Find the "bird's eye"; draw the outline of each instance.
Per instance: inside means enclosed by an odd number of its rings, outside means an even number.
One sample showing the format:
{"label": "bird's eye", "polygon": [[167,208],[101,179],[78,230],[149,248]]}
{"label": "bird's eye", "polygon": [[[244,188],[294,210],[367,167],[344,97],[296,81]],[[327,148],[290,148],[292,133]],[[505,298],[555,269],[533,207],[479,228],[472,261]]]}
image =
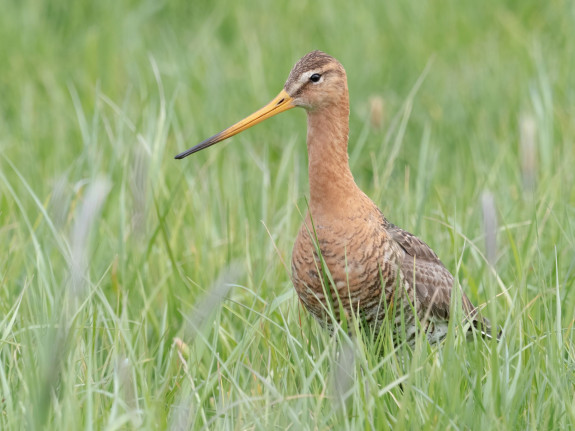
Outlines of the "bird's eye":
{"label": "bird's eye", "polygon": [[321,79],[321,75],[319,73],[315,73],[311,75],[309,79],[310,79],[311,82],[317,83]]}

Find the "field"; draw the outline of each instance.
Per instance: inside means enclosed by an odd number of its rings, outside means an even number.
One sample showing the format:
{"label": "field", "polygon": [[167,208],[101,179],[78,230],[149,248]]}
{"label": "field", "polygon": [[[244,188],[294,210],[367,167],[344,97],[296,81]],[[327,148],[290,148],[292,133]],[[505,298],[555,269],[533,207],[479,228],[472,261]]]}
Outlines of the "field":
{"label": "field", "polygon": [[[509,1],[459,2],[454,0],[386,2],[307,1],[275,2],[104,0],[93,2],[3,0],[0,21],[0,225],[0,430],[235,429],[241,430],[416,429],[546,430],[575,429],[575,4],[568,1]],[[389,338],[381,350],[364,338],[341,332],[331,338],[300,305],[290,280],[291,248],[306,209],[308,189],[305,112],[294,109],[212,148],[180,161],[172,157],[263,106],[280,91],[294,62],[315,48],[333,55],[347,68],[351,101],[349,161],[358,185],[377,203],[389,220],[424,239],[439,255],[471,300],[503,331],[501,341],[464,338],[455,323],[442,345],[393,348]]]}

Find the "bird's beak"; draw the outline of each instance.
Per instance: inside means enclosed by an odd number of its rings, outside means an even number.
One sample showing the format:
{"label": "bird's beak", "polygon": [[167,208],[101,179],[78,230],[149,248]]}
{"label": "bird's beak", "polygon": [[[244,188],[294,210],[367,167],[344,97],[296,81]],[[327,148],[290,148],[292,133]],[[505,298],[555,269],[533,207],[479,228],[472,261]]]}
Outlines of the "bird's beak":
{"label": "bird's beak", "polygon": [[181,159],[235,135],[263,121],[268,118],[295,107],[293,98],[283,89],[274,99],[265,106],[249,116],[234,125],[207,139],[186,151],[175,156],[176,159]]}

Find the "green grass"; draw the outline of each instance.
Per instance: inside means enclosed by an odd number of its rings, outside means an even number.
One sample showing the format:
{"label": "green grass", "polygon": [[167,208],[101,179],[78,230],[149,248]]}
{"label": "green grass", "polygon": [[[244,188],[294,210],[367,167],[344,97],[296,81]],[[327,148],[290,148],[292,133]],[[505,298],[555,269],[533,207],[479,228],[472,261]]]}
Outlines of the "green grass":
{"label": "green grass", "polygon": [[[239,2],[134,1],[50,2],[4,0],[0,17],[0,244],[0,429],[139,429],[571,429],[575,427],[575,72],[575,8],[572,2],[371,1],[361,5],[343,1]],[[501,343],[463,340],[456,325],[439,348],[418,343],[413,352],[393,349],[388,339],[380,356],[374,344],[340,334],[331,339],[299,304],[289,278],[291,248],[306,205],[307,177],[304,112],[290,111],[207,151],[178,162],[173,156],[257,109],[278,93],[295,60],[314,48],[335,55],[347,68],[351,98],[350,163],[358,184],[377,203],[391,221],[421,237],[434,248],[475,304],[485,304],[485,315],[504,328]],[[481,195],[492,193],[498,222],[495,266],[486,261]],[[370,101],[374,96],[383,100],[382,128],[370,124]],[[522,169],[522,158],[535,154],[536,167]]]}

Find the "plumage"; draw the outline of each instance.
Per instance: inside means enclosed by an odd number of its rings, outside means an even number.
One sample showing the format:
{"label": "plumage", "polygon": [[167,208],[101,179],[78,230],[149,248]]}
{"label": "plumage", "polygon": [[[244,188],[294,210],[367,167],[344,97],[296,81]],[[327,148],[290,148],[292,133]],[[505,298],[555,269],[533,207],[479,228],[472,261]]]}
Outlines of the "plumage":
{"label": "plumage", "polygon": [[[349,100],[346,74],[342,65],[332,57],[320,51],[313,51],[298,61],[291,71],[282,91],[269,104],[243,120],[176,157],[181,158],[228,138],[276,114],[295,107],[302,107],[307,111],[308,127],[307,140],[310,195],[308,212],[296,238],[292,256],[292,281],[302,303],[322,325],[332,328],[327,311],[335,304],[341,304],[346,314],[357,314],[363,322],[377,332],[385,319],[390,319],[397,329],[403,324],[408,341],[413,341],[418,321],[430,342],[437,342],[445,337],[450,316],[450,302],[455,279],[431,248],[417,237],[388,222],[380,210],[356,185],[348,164]],[[478,315],[477,310],[466,296],[462,294],[463,315],[476,327],[485,333],[490,333],[490,323]]]}

